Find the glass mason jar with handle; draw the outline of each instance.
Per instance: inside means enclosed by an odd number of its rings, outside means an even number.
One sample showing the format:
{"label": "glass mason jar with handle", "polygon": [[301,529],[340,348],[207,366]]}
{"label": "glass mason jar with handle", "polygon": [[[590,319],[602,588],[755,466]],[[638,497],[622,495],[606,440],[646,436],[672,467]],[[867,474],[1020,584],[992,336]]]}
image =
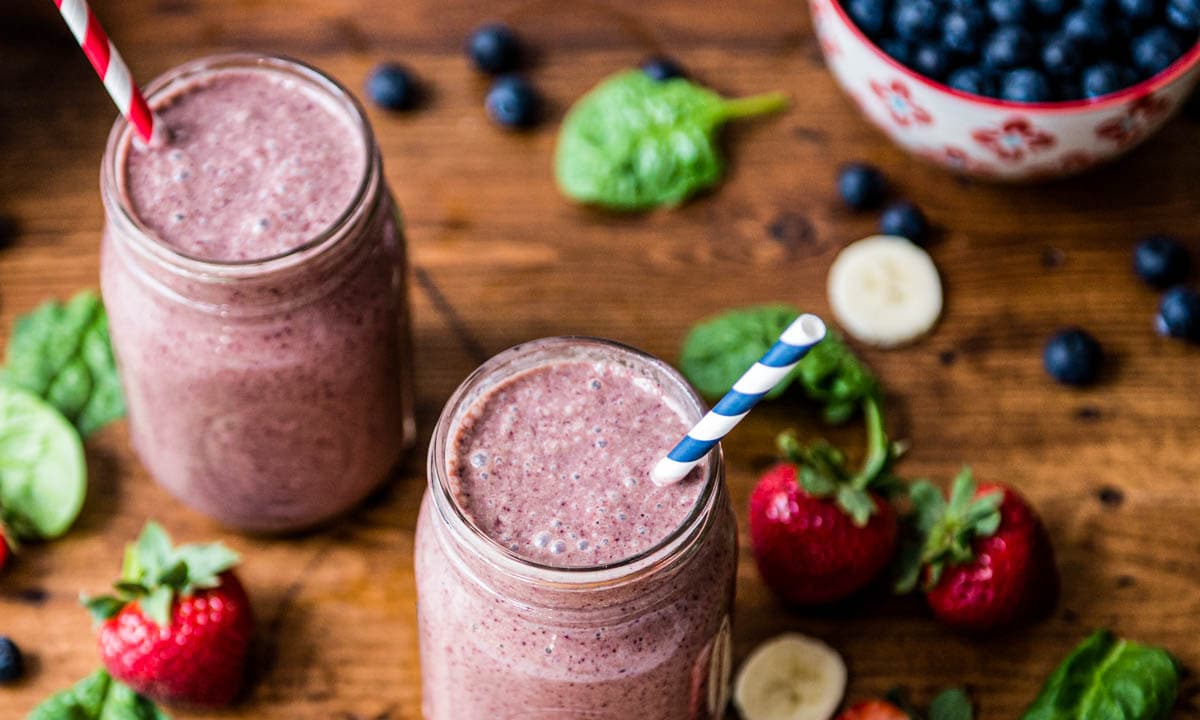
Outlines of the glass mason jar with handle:
{"label": "glass mason jar with handle", "polygon": [[410,342],[404,240],[396,208],[383,177],[379,152],[363,111],[345,89],[315,69],[291,60],[257,55],[227,55],[201,59],[176,68],[147,87],[148,99],[174,135],[164,148],[145,148],[122,119],[112,129],[102,164],[101,187],[107,220],[102,243],[101,284],[129,414],[131,442],[155,480],[189,505],[226,524],[251,531],[288,531],[308,527],[347,511],[386,478],[414,437]]}
{"label": "glass mason jar with handle", "polygon": [[[429,456],[429,484],[420,512],[415,551],[425,720],[560,720],[708,720],[723,717],[730,664],[730,621],[737,551],[735,522],[725,486],[721,448],[715,448],[683,488],[649,488],[650,461],[704,414],[703,403],[679,375],[662,361],[616,343],[583,338],[552,338],[521,345],[494,357],[464,382],[448,402],[435,429]],[[644,420],[655,404],[673,416],[668,430]],[[636,455],[638,467],[616,475],[605,471]],[[495,475],[521,468],[511,493]],[[574,441],[595,449],[596,465],[582,455]],[[627,556],[613,548],[623,543],[635,552]],[[464,461],[475,475],[465,479]]]}

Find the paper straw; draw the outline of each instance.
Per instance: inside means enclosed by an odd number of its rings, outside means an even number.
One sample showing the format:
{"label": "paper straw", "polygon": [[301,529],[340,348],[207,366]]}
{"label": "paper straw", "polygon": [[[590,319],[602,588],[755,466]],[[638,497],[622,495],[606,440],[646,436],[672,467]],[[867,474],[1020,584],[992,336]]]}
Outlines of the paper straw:
{"label": "paper straw", "polygon": [[668,485],[682,480],[707,454],[726,435],[742,420],[764,395],[777,385],[815,345],[825,338],[826,330],[823,320],[811,314],[802,314],[784,331],[778,341],[736,382],[732,388],[655,467],[651,477],[657,485]]}
{"label": "paper straw", "polygon": [[85,0],[54,0],[62,16],[94,68],[119,110],[148,144],[155,138],[155,120],[141,92],[133,82],[127,65],[109,39]]}

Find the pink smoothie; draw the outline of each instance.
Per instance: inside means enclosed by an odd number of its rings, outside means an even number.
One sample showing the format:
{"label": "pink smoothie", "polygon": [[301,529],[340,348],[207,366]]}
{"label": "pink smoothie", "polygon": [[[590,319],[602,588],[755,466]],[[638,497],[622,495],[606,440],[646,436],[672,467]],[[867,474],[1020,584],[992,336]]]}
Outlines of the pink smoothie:
{"label": "pink smoothie", "polygon": [[365,122],[352,104],[312,72],[278,60],[253,58],[183,75],[152,94],[151,101],[172,140],[163,148],[147,148],[126,133],[111,138],[102,180],[108,221],[103,242],[101,283],[129,410],[132,443],[154,478],[188,504],[228,524],[250,530],[281,531],[307,527],[345,511],[385,479],[413,434],[403,239]]}
{"label": "pink smoothie", "polygon": [[720,704],[736,554],[735,530],[727,499],[704,494],[709,468],[701,467],[680,484],[659,488],[650,481],[650,468],[690,426],[687,410],[651,378],[632,369],[626,362],[568,361],[546,363],[515,374],[483,393],[465,410],[446,447],[447,488],[466,519],[515,560],[577,571],[593,571],[654,552],[702,513],[709,513],[706,527],[685,559],[666,569],[600,589],[564,592],[551,585],[518,583],[458,548],[427,497],[418,529],[417,558],[425,717],[429,720],[555,720],[571,718],[626,720],[707,720]]}
{"label": "pink smoothie", "polygon": [[215,74],[156,103],[157,116],[170,130],[170,147],[150,150],[135,142],[128,155],[125,168],[125,188],[136,216],[161,240],[189,256],[218,261],[246,261],[278,256],[310,240],[347,211],[366,170],[366,150],[349,118],[315,91],[290,78],[249,70],[233,70]]}

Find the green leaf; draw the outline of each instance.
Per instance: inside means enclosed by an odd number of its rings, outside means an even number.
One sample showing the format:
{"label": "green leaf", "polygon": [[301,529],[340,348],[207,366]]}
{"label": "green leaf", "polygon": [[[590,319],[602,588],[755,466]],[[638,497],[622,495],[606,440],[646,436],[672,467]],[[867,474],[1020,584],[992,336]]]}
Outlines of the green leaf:
{"label": "green leaf", "polygon": [[237,553],[220,543],[213,543],[201,545],[186,545],[176,549],[176,556],[186,563],[187,575],[187,584],[183,589],[187,591],[194,588],[212,588],[218,586],[220,573],[230,569],[240,562],[240,557]]}
{"label": "green leaf", "polygon": [[1175,703],[1179,681],[1178,666],[1171,656],[1163,649],[1118,639],[1107,631],[1096,631],[1079,645],[1062,663],[1047,680],[1039,696],[1022,716],[1022,720],[1167,720]]}
{"label": "green leaf", "polygon": [[128,567],[139,574],[123,577],[128,581],[137,583],[148,579],[155,580],[174,560],[174,550],[169,536],[159,524],[149,520],[134,545],[134,560]]}
{"label": "green leaf", "polygon": [[151,702],[120,682],[111,678],[102,668],[70,687],[49,697],[30,712],[25,720],[171,720]]}
{"label": "green leaf", "polygon": [[163,628],[171,627],[171,610],[174,598],[174,592],[171,587],[163,585],[154,588],[148,593],[138,599],[142,612],[159,626]]}
{"label": "green leaf", "polygon": [[98,623],[109,619],[117,615],[126,604],[125,600],[112,596],[105,595],[99,596],[91,596],[81,595],[80,600],[91,615],[94,621]]}
{"label": "green leaf", "polygon": [[657,82],[639,70],[629,70],[610,76],[576,102],[565,118],[558,137],[555,158],[555,173],[560,192],[576,201],[622,211],[638,211],[666,205],[678,205],[698,191],[718,184],[725,165],[714,139],[717,130],[729,120],[776,112],[786,107],[786,97],[777,93],[730,101],[683,78]]}
{"label": "green leaf", "polygon": [[837,483],[826,475],[820,474],[810,467],[802,467],[799,472],[798,477],[801,486],[808,495],[817,498],[824,498],[834,495],[838,488]]}
{"label": "green leaf", "polygon": [[830,331],[824,340],[813,348],[798,364],[795,373],[797,383],[808,399],[824,406],[824,418],[827,423],[835,425],[845,422],[868,400],[877,400],[881,394],[878,381],[836,333]]}
{"label": "green leaf", "polygon": [[56,409],[34,394],[12,385],[0,384],[0,518],[13,534],[22,539],[53,539],[65,533],[76,520],[84,502],[87,485],[84,452],[78,433]]}
{"label": "green leaf", "polygon": [[[773,346],[783,332],[799,316],[799,310],[785,305],[765,305],[732,310],[704,321],[693,327],[684,342],[680,360],[681,371],[700,393],[711,399],[719,398],[729,391],[740,377]],[[765,395],[768,400],[780,396],[794,380],[798,372],[794,370]]]}
{"label": "green leaf", "polygon": [[99,297],[85,290],[64,304],[50,301],[16,320],[7,348],[3,380],[46,399],[68,418],[84,436],[124,415],[125,409],[109,339],[107,316]]}
{"label": "green leaf", "polygon": [[836,499],[838,506],[850,516],[858,527],[865,527],[868,523],[871,516],[875,511],[875,505],[866,491],[849,485],[843,485],[838,488]]}
{"label": "green leaf", "polygon": [[973,709],[970,701],[963,689],[953,688],[944,691],[934,698],[929,709],[928,720],[973,720]]}

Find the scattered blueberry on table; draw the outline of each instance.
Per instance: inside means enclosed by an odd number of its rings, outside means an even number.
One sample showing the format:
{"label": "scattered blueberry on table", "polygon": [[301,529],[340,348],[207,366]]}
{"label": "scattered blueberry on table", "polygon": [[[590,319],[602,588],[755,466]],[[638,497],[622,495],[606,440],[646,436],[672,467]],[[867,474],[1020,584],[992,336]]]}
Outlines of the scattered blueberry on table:
{"label": "scattered blueberry on table", "polygon": [[1158,331],[1165,335],[1195,342],[1200,342],[1200,293],[1190,287],[1178,286],[1167,291],[1162,298],[1156,322]]}
{"label": "scattered blueberry on table", "polygon": [[496,79],[487,93],[485,104],[488,115],[500,125],[513,128],[524,128],[533,125],[537,119],[540,103],[539,95],[529,82],[519,75],[505,75]]}
{"label": "scattered blueberry on table", "polygon": [[924,214],[917,206],[907,201],[898,201],[888,206],[881,215],[879,227],[882,234],[904,237],[916,244],[921,244],[927,239],[930,229],[929,223]]}
{"label": "scattered blueberry on table", "polygon": [[648,58],[640,64],[640,68],[651,78],[660,82],[672,79],[686,77],[686,73],[682,66],[672,58],[660,55]]}
{"label": "scattered blueberry on table", "polygon": [[469,38],[467,49],[474,64],[479,71],[493,75],[511,72],[517,68],[521,59],[521,44],[514,32],[505,25],[497,23],[490,23],[477,28]]}
{"label": "scattered blueberry on table", "polygon": [[868,164],[856,162],[845,165],[839,171],[837,179],[838,192],[845,204],[855,210],[861,211],[876,208],[883,200],[886,193],[886,181],[882,173],[876,168]]}
{"label": "scattered blueberry on table", "polygon": [[1087,99],[1108,95],[1164,71],[1200,39],[1200,0],[891,0],[841,0],[849,17],[883,52],[914,71],[963,92],[1024,103]]}
{"label": "scattered blueberry on table", "polygon": [[1187,251],[1175,238],[1164,235],[1150,235],[1137,244],[1134,251],[1134,269],[1138,276],[1150,286],[1159,289],[1165,289],[1186,280],[1191,270],[1191,259]]}
{"label": "scattered blueberry on table", "polygon": [[5,636],[0,636],[0,683],[9,683],[14,682],[22,676],[24,671],[23,657],[19,649],[11,639]]}
{"label": "scattered blueberry on table", "polygon": [[0,249],[5,248],[12,244],[16,234],[15,228],[15,224],[10,217],[0,214]]}
{"label": "scattered blueberry on table", "polygon": [[409,110],[416,105],[418,94],[418,85],[412,73],[402,65],[388,62],[380,64],[374,68],[368,77],[366,85],[366,92],[371,101],[384,109],[398,111]]}
{"label": "scattered blueberry on table", "polygon": [[1047,341],[1043,353],[1044,369],[1054,378],[1064,384],[1075,386],[1085,386],[1093,383],[1097,379],[1103,359],[1103,354],[1100,344],[1093,336],[1078,328],[1072,328],[1058,332]]}

